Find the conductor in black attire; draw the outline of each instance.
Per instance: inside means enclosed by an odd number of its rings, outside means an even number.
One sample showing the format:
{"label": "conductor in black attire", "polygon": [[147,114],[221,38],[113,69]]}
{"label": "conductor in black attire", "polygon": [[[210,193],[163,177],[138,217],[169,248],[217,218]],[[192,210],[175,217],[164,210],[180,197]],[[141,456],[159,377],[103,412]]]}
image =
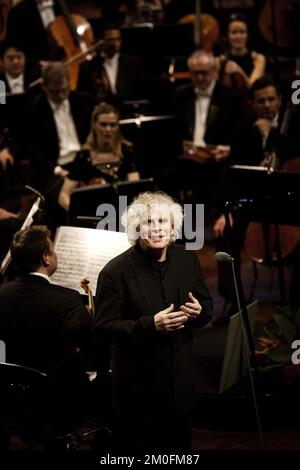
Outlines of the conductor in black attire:
{"label": "conductor in black attire", "polygon": [[99,337],[103,333],[110,337],[112,344],[113,403],[116,413],[115,444],[118,449],[150,450],[169,449],[191,449],[191,413],[193,409],[195,396],[193,348],[193,331],[205,325],[211,317],[212,301],[203,279],[199,262],[194,252],[174,243],[180,232],[183,216],[181,207],[164,193],[149,193],[141,193],[123,214],[122,221],[132,247],[109,262],[100,273],[96,292],[95,335]]}

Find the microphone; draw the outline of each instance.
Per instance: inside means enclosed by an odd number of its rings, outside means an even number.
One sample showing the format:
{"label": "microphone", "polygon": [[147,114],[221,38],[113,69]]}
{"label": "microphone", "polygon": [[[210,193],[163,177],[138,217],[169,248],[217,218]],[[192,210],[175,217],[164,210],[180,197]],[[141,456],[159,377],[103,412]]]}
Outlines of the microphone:
{"label": "microphone", "polygon": [[217,252],[215,255],[216,260],[220,262],[232,262],[234,259],[232,256],[225,252]]}

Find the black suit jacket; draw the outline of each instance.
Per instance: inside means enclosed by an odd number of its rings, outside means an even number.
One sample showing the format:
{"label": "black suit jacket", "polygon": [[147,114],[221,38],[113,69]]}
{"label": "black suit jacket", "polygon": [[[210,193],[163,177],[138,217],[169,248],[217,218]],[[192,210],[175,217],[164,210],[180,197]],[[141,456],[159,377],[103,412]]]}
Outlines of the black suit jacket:
{"label": "black suit jacket", "polygon": [[24,83],[25,93],[15,94],[11,94],[11,89],[4,73],[0,73],[0,79],[5,83],[7,95],[6,100],[6,105],[0,108],[0,122],[1,128],[9,128],[9,139],[8,146],[16,161],[24,160],[28,160],[29,156],[26,150],[25,121],[26,110],[29,104],[40,91],[40,87],[36,86],[30,89],[28,88],[30,83],[34,81],[37,77],[34,73],[27,68],[24,73]]}
{"label": "black suit jacket", "polygon": [[[119,411],[154,416],[165,416],[186,413],[193,408],[194,391],[193,329],[203,326],[210,318],[212,306],[211,298],[202,277],[201,270],[195,253],[186,251],[182,246],[172,244],[168,249],[167,261],[162,271],[138,246],[131,248],[108,263],[99,275],[96,298],[95,335],[108,334],[113,342],[112,360],[114,405]],[[185,328],[173,334],[166,334],[156,331],[154,324],[154,315],[174,302],[175,312],[187,299],[190,290],[204,308],[198,319],[188,321]]]}
{"label": "black suit jacket", "polygon": [[[59,140],[53,113],[45,94],[41,94],[31,103],[26,114],[26,121],[27,131],[26,135],[27,141],[27,148],[34,165],[35,179],[39,178],[39,186],[44,187],[53,177],[53,171],[57,163],[59,155]],[[89,132],[92,111],[94,106],[94,99],[89,95],[72,91],[69,98],[71,113],[73,117],[79,141],[82,145],[85,141]]]}
{"label": "black suit jacket", "polygon": [[[24,84],[25,92],[28,90],[29,84],[38,78],[39,78],[37,75],[32,72],[27,68],[26,68],[24,72]],[[5,73],[0,73],[0,80],[1,80],[5,83],[6,87],[6,91],[9,93],[11,93],[11,88],[10,90],[9,82],[7,81]],[[39,90],[39,88],[37,87],[33,87],[32,91]],[[32,93],[30,96],[32,97]]]}
{"label": "black suit jacket", "polygon": [[275,151],[281,162],[281,163],[286,159],[295,157],[299,151],[299,145],[297,135],[293,129],[284,134],[281,133],[280,128],[281,119],[277,128],[272,128],[270,132],[264,147],[263,146],[263,138],[257,127],[255,126],[253,121],[245,123],[237,128],[233,136],[231,151],[231,164],[251,165],[258,166],[264,158],[266,152],[271,152]]}
{"label": "black suit jacket", "polygon": [[[91,324],[89,316],[81,300],[80,296],[76,291],[51,284],[45,279],[39,276],[31,275],[25,275],[0,287],[0,339],[6,342],[7,361],[39,369],[48,373],[55,373],[71,364],[77,363],[78,367],[83,367],[83,356],[87,354],[90,342]],[[82,355],[78,355],[75,350],[76,345],[81,349]]]}
{"label": "black suit jacket", "polygon": [[[242,114],[242,102],[239,96],[218,82],[216,82],[210,102],[207,118],[204,139],[207,144],[227,144],[231,143],[232,134],[236,125],[241,122]],[[190,84],[179,89],[178,90],[175,97],[175,104],[177,113],[182,122],[183,134],[183,138],[187,140],[193,140],[193,136],[195,123],[195,106],[196,96],[194,90],[194,85]]]}
{"label": "black suit jacket", "polygon": [[[142,82],[145,77],[144,72],[143,63],[141,59],[137,57],[124,54],[121,53],[119,57],[116,86],[116,96],[109,90],[104,99],[117,105],[121,105],[125,100],[133,100],[141,97],[142,91]],[[78,89],[92,93],[97,96],[101,96],[103,94],[103,90],[99,90],[99,77],[101,73],[105,73],[103,66],[103,59],[99,55],[91,61],[86,62],[81,66],[79,76]]]}

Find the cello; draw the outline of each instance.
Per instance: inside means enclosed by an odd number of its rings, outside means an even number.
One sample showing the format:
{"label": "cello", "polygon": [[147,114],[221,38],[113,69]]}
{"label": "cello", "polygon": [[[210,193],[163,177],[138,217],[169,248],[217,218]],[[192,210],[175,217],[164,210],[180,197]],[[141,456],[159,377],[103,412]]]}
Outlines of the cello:
{"label": "cello", "polygon": [[194,42],[197,49],[202,49],[208,52],[212,52],[215,44],[219,39],[220,35],[220,30],[219,25],[216,19],[212,16],[201,12],[201,0],[196,0],[195,9],[195,13],[186,15],[179,19],[179,24],[183,24],[192,23],[194,26]]}
{"label": "cello", "polygon": [[[57,0],[63,14],[59,16],[49,25],[49,33],[56,44],[64,50],[66,63],[70,74],[70,86],[72,90],[76,89],[78,79],[80,63],[94,41],[94,35],[91,26],[85,18],[79,15],[70,14],[64,0]],[[73,56],[80,56],[80,60],[72,60]],[[85,58],[89,59],[89,55]]]}

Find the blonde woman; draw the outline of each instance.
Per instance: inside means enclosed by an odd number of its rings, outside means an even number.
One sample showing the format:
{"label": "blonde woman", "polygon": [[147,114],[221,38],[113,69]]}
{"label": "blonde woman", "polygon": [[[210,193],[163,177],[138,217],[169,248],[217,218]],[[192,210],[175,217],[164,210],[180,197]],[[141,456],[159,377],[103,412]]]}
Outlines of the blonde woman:
{"label": "blonde woman", "polygon": [[120,180],[137,181],[140,177],[138,170],[137,172],[133,145],[122,137],[119,126],[119,115],[114,107],[105,103],[96,106],[93,112],[91,122],[91,129],[83,149],[72,164],[69,173],[65,179],[59,195],[59,204],[68,211],[70,203],[70,195],[72,190],[79,186],[91,184],[99,184],[112,183]]}

